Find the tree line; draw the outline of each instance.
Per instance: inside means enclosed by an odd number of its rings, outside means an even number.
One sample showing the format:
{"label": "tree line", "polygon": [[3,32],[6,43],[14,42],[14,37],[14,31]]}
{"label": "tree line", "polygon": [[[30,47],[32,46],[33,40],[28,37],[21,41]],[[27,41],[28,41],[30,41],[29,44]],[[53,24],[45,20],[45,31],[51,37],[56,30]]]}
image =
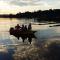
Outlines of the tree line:
{"label": "tree line", "polygon": [[40,10],[32,12],[27,11],[23,13],[20,12],[14,15],[12,14],[0,15],[0,17],[9,18],[28,18],[28,19],[32,18],[36,19],[40,21],[43,20],[50,21],[54,21],[58,22],[60,19],[60,9],[51,9],[47,10],[43,10],[45,11]]}

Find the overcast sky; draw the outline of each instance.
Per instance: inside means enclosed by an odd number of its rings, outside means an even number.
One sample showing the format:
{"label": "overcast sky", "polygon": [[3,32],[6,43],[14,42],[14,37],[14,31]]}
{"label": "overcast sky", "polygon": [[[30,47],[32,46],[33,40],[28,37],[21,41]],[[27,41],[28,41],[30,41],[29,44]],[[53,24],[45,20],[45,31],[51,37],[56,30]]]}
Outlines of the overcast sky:
{"label": "overcast sky", "polygon": [[60,7],[60,0],[0,0],[0,14],[12,13],[16,14],[15,13],[19,12],[32,11],[41,10],[54,9],[59,9]]}

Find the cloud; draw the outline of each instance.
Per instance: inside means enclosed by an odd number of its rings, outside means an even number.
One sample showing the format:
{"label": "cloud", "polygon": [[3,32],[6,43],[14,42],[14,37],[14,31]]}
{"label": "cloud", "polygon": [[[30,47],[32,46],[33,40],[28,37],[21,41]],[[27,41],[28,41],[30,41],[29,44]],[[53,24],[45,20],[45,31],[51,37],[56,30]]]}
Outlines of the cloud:
{"label": "cloud", "polygon": [[19,7],[14,5],[9,4],[9,2],[7,1],[0,1],[0,14],[4,14],[8,13],[6,14],[12,13],[16,14],[19,10]]}
{"label": "cloud", "polygon": [[39,5],[43,4],[39,2],[42,0],[1,0],[4,1],[8,3],[13,5],[24,6],[29,6],[32,5],[30,6],[35,5]]}
{"label": "cloud", "polygon": [[60,0],[0,0],[0,1],[4,1],[10,4],[20,6],[44,6],[44,5],[48,6],[52,6],[53,8],[53,4],[55,6],[57,2],[57,5],[59,5],[58,2],[59,4]]}
{"label": "cloud", "polygon": [[12,4],[20,6],[25,6],[30,5],[32,1],[30,0],[13,0],[9,3]]}
{"label": "cloud", "polygon": [[[26,11],[30,11],[39,10],[39,9],[44,10],[54,8],[52,9],[56,8],[60,8],[60,0],[0,0],[0,10],[3,9],[3,11],[6,7],[7,10],[11,10],[24,11],[22,12]],[[1,4],[1,2],[2,2],[2,3]]]}

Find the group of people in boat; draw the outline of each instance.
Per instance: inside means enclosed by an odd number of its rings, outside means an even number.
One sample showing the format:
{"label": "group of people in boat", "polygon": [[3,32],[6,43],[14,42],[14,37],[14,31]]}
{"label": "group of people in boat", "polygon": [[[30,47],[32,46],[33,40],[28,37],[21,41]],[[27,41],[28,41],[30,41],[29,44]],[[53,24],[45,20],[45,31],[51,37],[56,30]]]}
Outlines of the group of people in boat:
{"label": "group of people in boat", "polygon": [[31,31],[32,27],[30,22],[29,25],[24,25],[23,23],[21,27],[18,23],[14,28],[12,26],[10,29],[10,35],[13,35],[19,39],[19,37],[21,37],[24,43],[25,38],[26,40],[28,36],[28,40],[30,43],[31,45],[32,38],[32,34],[31,33],[27,34],[21,34],[21,32],[24,33],[28,31],[28,32]]}
{"label": "group of people in boat", "polygon": [[23,24],[22,25],[21,27],[18,23],[15,27],[14,30],[25,31],[27,31],[28,29],[28,31],[32,29],[31,24],[30,22],[28,26]]}

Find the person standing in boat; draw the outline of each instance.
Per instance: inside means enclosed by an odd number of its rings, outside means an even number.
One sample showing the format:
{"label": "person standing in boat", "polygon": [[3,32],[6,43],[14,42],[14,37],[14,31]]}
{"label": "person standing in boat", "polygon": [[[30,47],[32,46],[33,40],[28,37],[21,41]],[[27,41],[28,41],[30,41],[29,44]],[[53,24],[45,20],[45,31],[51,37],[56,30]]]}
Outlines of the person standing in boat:
{"label": "person standing in boat", "polygon": [[28,28],[28,30],[31,30],[32,29],[31,24],[32,23],[29,23]]}

